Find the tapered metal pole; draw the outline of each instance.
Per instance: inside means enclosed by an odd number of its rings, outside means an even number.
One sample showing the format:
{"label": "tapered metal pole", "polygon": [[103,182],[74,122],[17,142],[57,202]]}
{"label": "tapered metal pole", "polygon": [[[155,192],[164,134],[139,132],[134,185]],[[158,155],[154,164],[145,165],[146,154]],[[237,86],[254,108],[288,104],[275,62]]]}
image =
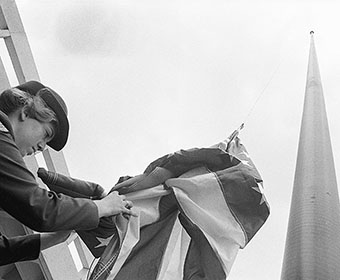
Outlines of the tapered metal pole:
{"label": "tapered metal pole", "polygon": [[314,40],[314,32],[311,31],[309,59],[302,120],[293,190],[284,257],[281,278],[283,280],[303,279],[308,280],[336,280],[340,279],[340,229],[339,198],[332,150],[324,98]]}

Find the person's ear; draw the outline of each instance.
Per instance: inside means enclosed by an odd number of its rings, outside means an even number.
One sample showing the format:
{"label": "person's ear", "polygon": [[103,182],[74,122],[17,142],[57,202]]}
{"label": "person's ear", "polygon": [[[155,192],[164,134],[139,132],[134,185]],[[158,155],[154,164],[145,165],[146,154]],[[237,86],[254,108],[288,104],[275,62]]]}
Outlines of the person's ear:
{"label": "person's ear", "polygon": [[26,109],[25,107],[21,107],[23,108],[19,109],[19,120],[21,121],[25,121],[28,117],[28,113],[27,115]]}

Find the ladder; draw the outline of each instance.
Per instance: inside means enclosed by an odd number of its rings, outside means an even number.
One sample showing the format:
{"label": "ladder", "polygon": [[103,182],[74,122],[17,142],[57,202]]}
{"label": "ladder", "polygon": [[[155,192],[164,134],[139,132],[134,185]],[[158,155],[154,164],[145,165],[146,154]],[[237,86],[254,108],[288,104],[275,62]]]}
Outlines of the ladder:
{"label": "ladder", "polygon": [[[0,267],[0,280],[15,280],[19,279],[32,280],[62,280],[85,279],[91,264],[93,257],[85,245],[76,233],[73,233],[67,241],[54,247],[48,249],[41,252],[39,259],[32,261],[21,262]],[[39,76],[24,28],[16,4],[14,0],[0,0],[0,36],[4,48],[0,48],[0,92],[6,89],[29,80],[40,80]],[[43,164],[49,170],[57,172],[65,175],[69,175],[69,173],[63,153],[54,151],[53,149],[47,148],[42,154],[42,156],[34,156],[26,157],[25,162],[34,175],[35,175],[39,165]],[[3,211],[0,211],[0,231],[8,236],[23,235],[34,232]],[[47,188],[38,177],[37,180],[42,188]],[[10,81],[16,80],[12,85]]]}

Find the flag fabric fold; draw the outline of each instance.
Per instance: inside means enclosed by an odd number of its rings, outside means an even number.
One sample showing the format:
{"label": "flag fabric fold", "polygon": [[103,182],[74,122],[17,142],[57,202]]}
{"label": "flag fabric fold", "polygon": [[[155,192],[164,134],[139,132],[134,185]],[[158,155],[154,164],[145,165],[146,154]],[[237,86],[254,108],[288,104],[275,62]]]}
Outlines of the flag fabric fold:
{"label": "flag fabric fold", "polygon": [[[139,216],[127,219],[120,215],[110,220],[114,233],[109,236],[109,240],[102,248],[100,257],[89,278],[90,280],[122,279],[154,280],[197,279],[201,280],[226,279],[230,271],[239,249],[244,248],[262,226],[269,215],[269,207],[263,191],[262,179],[237,135],[239,133],[233,133],[229,139],[209,148],[183,150],[161,157],[150,164],[142,175],[126,177],[111,189],[126,194],[127,199],[133,201],[135,210],[139,212]],[[91,251],[98,242],[90,243],[83,239]],[[43,176],[42,180],[46,183],[47,179]],[[73,187],[68,185],[68,189]]]}

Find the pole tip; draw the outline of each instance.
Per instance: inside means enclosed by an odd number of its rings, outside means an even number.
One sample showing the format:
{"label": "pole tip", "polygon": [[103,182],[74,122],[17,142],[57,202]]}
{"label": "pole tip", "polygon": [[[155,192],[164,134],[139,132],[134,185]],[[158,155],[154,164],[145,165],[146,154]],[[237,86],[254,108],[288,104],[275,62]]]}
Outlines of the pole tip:
{"label": "pole tip", "polygon": [[314,33],[314,31],[310,31],[310,35],[313,35]]}

